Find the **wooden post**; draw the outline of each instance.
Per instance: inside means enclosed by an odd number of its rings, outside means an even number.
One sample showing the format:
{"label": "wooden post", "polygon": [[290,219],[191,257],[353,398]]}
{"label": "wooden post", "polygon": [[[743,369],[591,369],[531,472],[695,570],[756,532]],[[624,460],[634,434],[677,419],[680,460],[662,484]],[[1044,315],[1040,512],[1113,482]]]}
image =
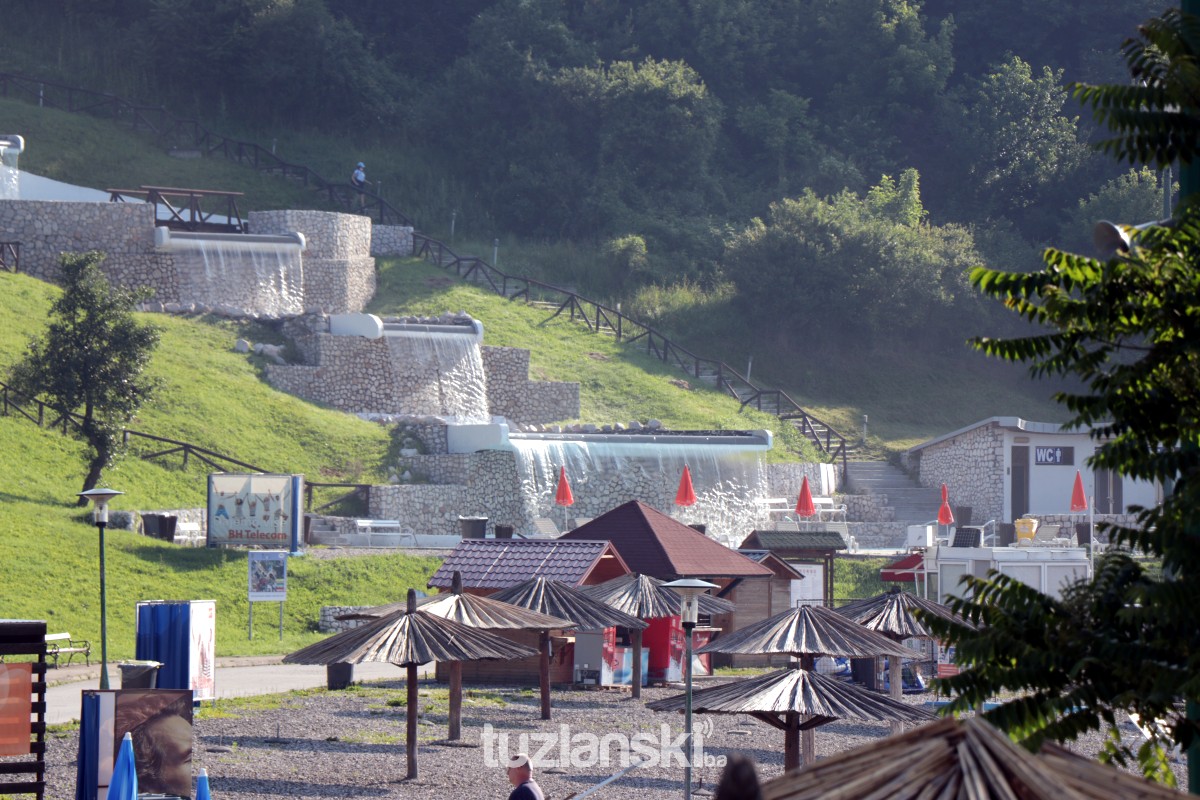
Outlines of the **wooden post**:
{"label": "wooden post", "polygon": [[417,751],[418,694],[417,689],[417,664],[408,664],[406,678],[407,688],[406,749],[407,763],[407,779],[415,781],[418,777]]}
{"label": "wooden post", "polygon": [[[897,701],[902,701],[902,678],[903,663],[901,658],[894,656],[889,656],[889,671],[890,693],[892,698]],[[904,729],[904,723],[900,721],[893,721],[890,726],[891,734],[897,734],[902,733]]]}
{"label": "wooden post", "polygon": [[551,720],[550,675],[550,630],[541,630],[539,640],[539,649],[540,653],[539,664],[539,676],[541,699],[541,720]]}
{"label": "wooden post", "polygon": [[[800,716],[798,712],[785,712],[785,742],[784,769],[785,773],[801,767],[801,745]],[[810,762],[807,754],[802,763],[807,766]],[[812,731],[804,731],[805,735]]]}
{"label": "wooden post", "polygon": [[631,630],[632,640],[632,678],[631,697],[638,700],[641,696],[641,691],[643,679],[642,670],[642,648],[643,630],[639,629]]}
{"label": "wooden post", "polygon": [[461,714],[462,692],[462,661],[454,661],[449,663],[449,730],[448,739],[453,741],[461,738]]}

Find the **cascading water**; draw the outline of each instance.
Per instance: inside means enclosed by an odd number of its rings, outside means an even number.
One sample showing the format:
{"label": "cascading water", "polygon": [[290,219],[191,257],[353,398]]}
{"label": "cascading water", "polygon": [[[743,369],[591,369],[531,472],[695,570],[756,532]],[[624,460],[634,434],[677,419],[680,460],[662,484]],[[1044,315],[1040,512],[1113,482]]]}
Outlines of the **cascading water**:
{"label": "cascading water", "polygon": [[401,329],[397,326],[387,325],[384,331],[398,380],[406,386],[420,387],[419,395],[411,398],[415,406],[410,413],[435,415],[456,423],[486,423],[490,421],[484,365],[478,339],[470,327],[462,333],[431,331],[427,325],[423,330]]}
{"label": "cascading water", "polygon": [[18,164],[19,156],[23,149],[23,138],[13,135],[1,135],[0,140],[0,199],[19,199],[20,193],[20,186]]}
{"label": "cascading water", "polygon": [[275,318],[300,314],[304,309],[302,253],[304,240],[298,236],[254,236],[242,234],[215,234],[170,232],[165,228],[156,228],[157,247],[170,251],[175,260],[180,299],[184,301],[229,308]]}
{"label": "cascading water", "polygon": [[[620,435],[602,437],[611,441],[579,440],[549,440],[526,434],[510,434],[509,442],[515,452],[523,499],[531,517],[551,517],[562,527],[564,517],[595,517],[630,499],[638,498],[688,523],[705,523],[708,536],[734,547],[752,530],[755,516],[755,499],[767,493],[767,477],[760,447],[737,446],[735,441],[710,444],[623,441]],[[673,503],[685,463],[690,469],[698,503],[682,510]],[[559,469],[565,465],[576,504],[565,510],[554,505]],[[675,441],[687,436],[671,436]]]}

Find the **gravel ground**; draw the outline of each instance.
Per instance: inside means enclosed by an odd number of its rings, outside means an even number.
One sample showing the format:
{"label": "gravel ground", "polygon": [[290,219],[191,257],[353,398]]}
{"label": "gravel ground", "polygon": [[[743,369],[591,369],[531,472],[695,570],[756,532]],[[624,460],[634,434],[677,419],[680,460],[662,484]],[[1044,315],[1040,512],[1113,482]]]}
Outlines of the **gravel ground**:
{"label": "gravel ground", "polygon": [[[534,774],[548,798],[561,799],[592,786],[621,768],[621,749],[616,743],[602,749],[611,754],[609,763],[588,765],[587,734],[644,734],[657,743],[666,724],[670,740],[682,733],[682,715],[652,712],[620,690],[567,690],[553,692],[553,721],[541,722],[536,690],[502,687],[465,686],[462,747],[440,744],[448,729],[443,684],[422,683],[418,781],[406,782],[404,680],[369,684],[340,692],[316,691],[236,702],[225,701],[196,719],[194,770],[207,767],[215,800],[292,797],[425,798],[435,800],[506,797],[509,787],[499,760],[522,747],[521,734],[570,732],[574,745],[555,748],[550,757],[575,756],[565,769],[540,767]],[[758,765],[760,777],[770,778],[782,772],[783,733],[747,716],[697,715],[695,725],[706,757],[713,761],[736,751],[749,754]],[[678,797],[682,792],[682,768],[676,764],[640,767],[591,796],[604,800]],[[47,799],[73,800],[78,736],[73,733],[51,737],[48,748]],[[817,729],[814,742],[820,758],[888,736],[887,724],[836,722]],[[718,765],[697,766],[693,776],[709,791],[721,774]],[[676,695],[679,689],[649,688],[643,692],[643,702]],[[1076,745],[1077,752],[1096,754],[1103,740],[1098,734]],[[1185,764],[1176,763],[1177,778],[1186,786]],[[927,695],[906,696],[906,702],[920,704],[931,698]]]}

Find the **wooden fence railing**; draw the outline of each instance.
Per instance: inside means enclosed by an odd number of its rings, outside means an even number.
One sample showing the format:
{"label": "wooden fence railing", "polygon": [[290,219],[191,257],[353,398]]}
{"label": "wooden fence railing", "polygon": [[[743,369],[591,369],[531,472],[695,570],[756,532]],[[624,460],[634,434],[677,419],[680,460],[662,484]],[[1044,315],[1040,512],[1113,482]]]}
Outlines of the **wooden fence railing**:
{"label": "wooden fence railing", "polygon": [[291,179],[323,195],[332,207],[348,212],[368,214],[377,224],[412,226],[414,221],[370,190],[358,190],[346,182],[330,182],[307,166],[289,162],[257,144],[232,139],[209,130],[196,120],[176,117],[164,108],[135,103],[115,95],[41,80],[13,73],[0,72],[0,96],[22,100],[45,107],[109,119],[151,137],[162,147],[196,149],[207,155],[217,155],[261,172]]}
{"label": "wooden fence railing", "polygon": [[20,242],[10,241],[4,241],[0,243],[0,268],[8,271],[15,272],[19,272]]}

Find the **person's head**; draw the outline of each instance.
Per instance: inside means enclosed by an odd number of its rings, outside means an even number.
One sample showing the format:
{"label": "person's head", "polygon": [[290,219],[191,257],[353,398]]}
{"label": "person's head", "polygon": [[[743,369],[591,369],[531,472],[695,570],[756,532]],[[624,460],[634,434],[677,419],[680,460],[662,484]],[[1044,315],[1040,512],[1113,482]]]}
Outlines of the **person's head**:
{"label": "person's head", "polygon": [[365,165],[362,161],[357,163],[357,168],[360,169],[365,169]]}
{"label": "person's head", "polygon": [[130,693],[128,702],[119,702],[115,722],[116,732],[122,735],[126,732],[132,733],[139,787],[146,792],[186,796],[191,796],[191,768],[193,733],[192,726],[192,705],[190,693],[180,694],[164,703],[159,701],[163,696],[147,689],[138,696]]}
{"label": "person's head", "polygon": [[529,756],[524,753],[518,753],[511,756],[507,763],[507,776],[511,785],[518,786],[530,779],[532,771]]}

